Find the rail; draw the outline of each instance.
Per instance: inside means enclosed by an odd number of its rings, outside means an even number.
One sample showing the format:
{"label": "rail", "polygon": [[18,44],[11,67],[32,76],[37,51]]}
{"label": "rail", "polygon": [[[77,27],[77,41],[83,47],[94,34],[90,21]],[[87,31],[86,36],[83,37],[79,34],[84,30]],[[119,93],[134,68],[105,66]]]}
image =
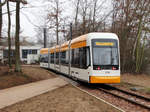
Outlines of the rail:
{"label": "rail", "polygon": [[[150,105],[149,107],[150,103],[150,98],[147,98],[147,97],[136,94],[122,89],[108,85],[105,86],[107,86],[107,90],[106,88],[98,88],[98,90],[102,91],[115,97],[117,97],[124,100],[136,105],[137,105],[143,108],[150,110]],[[108,90],[108,86],[110,89],[111,90]],[[114,92],[118,91],[117,92],[117,93]],[[142,104],[141,102],[142,100]],[[121,93],[118,93],[119,92]]]}

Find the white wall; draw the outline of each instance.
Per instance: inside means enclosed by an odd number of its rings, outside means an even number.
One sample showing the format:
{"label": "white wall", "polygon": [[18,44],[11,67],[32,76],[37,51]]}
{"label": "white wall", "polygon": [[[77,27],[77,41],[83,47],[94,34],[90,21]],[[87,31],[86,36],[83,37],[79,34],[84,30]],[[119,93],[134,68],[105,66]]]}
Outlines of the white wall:
{"label": "white wall", "polygon": [[43,47],[39,46],[21,46],[20,49],[20,57],[21,61],[27,61],[27,58],[22,58],[22,50],[25,49],[29,49],[27,50],[33,49],[37,50],[37,55],[40,55],[40,49]]}
{"label": "white wall", "polygon": [[[22,50],[25,49],[33,49],[37,50],[37,55],[40,55],[40,49],[44,46],[20,46],[20,60],[23,61],[27,61],[27,58],[22,58]],[[14,50],[15,48],[15,46],[13,46],[10,48]],[[8,50],[8,47],[3,48],[7,50]],[[3,57],[3,50],[2,52],[2,59]],[[1,51],[0,53],[1,55]]]}

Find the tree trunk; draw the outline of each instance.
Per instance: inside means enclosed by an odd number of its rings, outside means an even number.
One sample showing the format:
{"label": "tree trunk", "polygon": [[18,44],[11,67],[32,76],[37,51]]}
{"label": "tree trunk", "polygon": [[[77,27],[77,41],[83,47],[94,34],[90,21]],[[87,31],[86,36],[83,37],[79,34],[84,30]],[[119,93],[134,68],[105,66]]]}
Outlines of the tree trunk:
{"label": "tree trunk", "polygon": [[[143,27],[142,24],[142,18],[139,23],[139,28],[137,34],[138,32],[137,40],[136,53],[136,71],[134,72],[139,73],[140,71],[140,66],[139,68],[140,64],[139,66],[141,58],[141,57],[140,53],[141,55],[140,51],[141,53],[141,41],[140,43],[141,39],[142,27]],[[143,45],[143,47],[144,47],[144,46]]]}
{"label": "tree trunk", "polygon": [[9,45],[8,50],[8,56],[9,66],[11,69],[11,40],[10,36],[11,24],[11,20],[9,6],[9,2],[7,0],[7,4],[8,18],[8,47]]}
{"label": "tree trunk", "polygon": [[138,36],[141,28],[142,22],[142,17],[141,17],[139,22],[137,35],[136,37],[137,37],[135,40],[132,53],[132,59],[135,60],[135,56],[136,58],[135,54],[138,42]]}
{"label": "tree trunk", "polygon": [[59,26],[58,23],[59,25],[58,20],[58,14],[57,12],[56,23],[56,34],[57,44],[57,46],[59,42],[59,38],[58,31]]}
{"label": "tree trunk", "polygon": [[75,20],[75,31],[77,34],[77,29],[78,21],[77,23],[78,18],[79,6],[80,0],[78,0],[77,3],[76,9]]}
{"label": "tree trunk", "polygon": [[95,0],[94,2],[94,6],[93,10],[94,8],[93,15],[92,27],[93,33],[95,30],[95,20],[96,12],[97,4],[97,0]]}
{"label": "tree trunk", "polygon": [[[0,39],[2,36],[2,6],[0,6]],[[1,4],[1,0],[0,0],[0,4]]]}
{"label": "tree trunk", "polygon": [[19,39],[20,25],[20,2],[16,2],[16,28],[15,41],[15,71],[17,72],[21,72],[20,58],[20,43]]}
{"label": "tree trunk", "polygon": [[59,1],[56,1],[56,6],[57,4],[56,8],[57,7],[56,11],[57,9],[56,14],[56,34],[57,44],[58,46],[59,40],[59,35],[58,34],[59,30],[58,32],[59,28],[58,30],[59,26],[58,18],[59,10]]}

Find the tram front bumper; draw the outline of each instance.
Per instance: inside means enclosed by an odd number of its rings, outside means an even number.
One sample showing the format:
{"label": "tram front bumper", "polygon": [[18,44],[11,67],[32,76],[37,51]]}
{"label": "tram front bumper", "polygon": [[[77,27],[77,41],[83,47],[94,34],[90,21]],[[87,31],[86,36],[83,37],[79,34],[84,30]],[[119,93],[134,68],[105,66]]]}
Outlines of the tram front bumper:
{"label": "tram front bumper", "polygon": [[93,83],[120,83],[120,76],[90,76],[90,81],[88,82]]}

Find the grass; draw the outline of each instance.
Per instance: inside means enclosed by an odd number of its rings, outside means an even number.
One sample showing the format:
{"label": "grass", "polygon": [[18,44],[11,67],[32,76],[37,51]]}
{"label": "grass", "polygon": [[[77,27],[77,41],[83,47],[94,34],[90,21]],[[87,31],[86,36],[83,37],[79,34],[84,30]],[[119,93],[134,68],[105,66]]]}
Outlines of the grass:
{"label": "grass", "polygon": [[148,94],[150,94],[150,88],[145,88],[145,92]]}
{"label": "grass", "polygon": [[138,87],[142,88],[137,91],[144,93],[149,94],[150,94],[150,88],[148,88],[141,86],[129,83],[125,82],[121,82],[120,85],[120,86],[125,87],[129,89],[131,89],[133,87]]}
{"label": "grass", "polygon": [[121,81],[120,86],[129,88],[134,87],[143,87],[135,84],[134,84],[126,82],[122,82]]}

